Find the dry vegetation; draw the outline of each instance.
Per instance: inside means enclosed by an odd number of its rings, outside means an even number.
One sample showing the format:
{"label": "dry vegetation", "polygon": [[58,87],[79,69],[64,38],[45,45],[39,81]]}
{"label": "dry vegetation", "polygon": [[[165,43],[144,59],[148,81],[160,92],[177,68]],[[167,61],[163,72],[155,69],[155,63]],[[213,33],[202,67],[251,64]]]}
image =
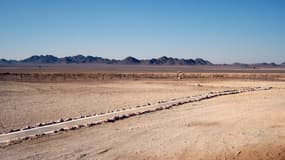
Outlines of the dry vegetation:
{"label": "dry vegetation", "polygon": [[242,79],[265,80],[285,80],[285,74],[279,73],[188,73],[176,72],[178,73],[172,72],[165,73],[149,72],[122,72],[118,73],[112,72],[106,72],[84,73],[63,73],[59,72],[59,73],[46,72],[40,73],[42,72],[29,73],[17,72],[15,73],[5,72],[0,74],[0,81],[13,81],[36,82],[51,82],[74,81],[81,81],[116,80],[129,80],[152,79],[193,79]]}

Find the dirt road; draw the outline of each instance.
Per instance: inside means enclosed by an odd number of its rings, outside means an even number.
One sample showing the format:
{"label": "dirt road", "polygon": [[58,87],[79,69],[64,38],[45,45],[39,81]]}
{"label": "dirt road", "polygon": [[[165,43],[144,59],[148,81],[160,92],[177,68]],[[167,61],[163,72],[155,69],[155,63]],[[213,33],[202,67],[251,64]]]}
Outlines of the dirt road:
{"label": "dirt road", "polygon": [[245,88],[235,89],[205,93],[200,95],[195,96],[191,96],[183,98],[151,104],[145,106],[133,107],[128,109],[113,111],[110,113],[104,113],[104,114],[78,118],[66,121],[66,120],[55,122],[51,124],[36,126],[33,128],[25,128],[18,131],[6,133],[0,135],[0,145],[4,146],[13,144],[21,142],[25,140],[29,140],[32,138],[34,139],[40,136],[49,135],[61,131],[65,131],[78,129],[84,127],[93,126],[97,124],[101,124],[103,122],[114,122],[118,120],[128,118],[137,115],[159,111],[166,109],[170,109],[173,107],[188,103],[192,103],[216,97],[234,94],[238,94],[248,92],[267,90],[272,89],[271,87],[266,88],[260,87],[253,88]]}
{"label": "dirt road", "polygon": [[228,89],[232,87],[228,87],[196,86],[197,82],[189,81],[116,81],[94,82],[76,82],[54,83],[33,83],[11,82],[4,82],[0,81],[0,132],[6,132],[12,129],[21,128],[30,125],[35,125],[41,122],[46,122],[62,118],[66,119],[72,117],[80,117],[81,115],[85,115],[97,113],[97,114],[119,109],[132,107],[138,105],[144,105],[150,103],[154,103],[163,100],[169,100],[174,98],[178,98],[195,95],[211,91]]}

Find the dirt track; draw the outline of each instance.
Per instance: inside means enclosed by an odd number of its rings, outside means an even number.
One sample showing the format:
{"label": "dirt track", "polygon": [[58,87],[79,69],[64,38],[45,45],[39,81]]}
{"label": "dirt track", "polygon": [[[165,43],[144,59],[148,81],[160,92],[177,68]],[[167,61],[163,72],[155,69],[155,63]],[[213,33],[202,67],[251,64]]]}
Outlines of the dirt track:
{"label": "dirt track", "polygon": [[116,81],[94,82],[77,82],[55,83],[33,83],[11,82],[0,82],[0,132],[6,132],[12,129],[21,128],[29,125],[33,126],[40,122],[46,122],[63,118],[79,117],[82,115],[87,115],[96,113],[107,112],[109,111],[157,102],[162,100],[166,100],[199,94],[214,90],[221,90],[231,88],[229,87],[217,87],[207,86],[199,87],[195,81]]}
{"label": "dirt track", "polygon": [[160,102],[158,103],[141,106],[132,107],[128,109],[113,111],[109,113],[105,113],[98,115],[84,116],[84,117],[67,120],[54,121],[50,124],[46,124],[40,123],[42,124],[32,127],[26,127],[19,130],[6,133],[0,134],[0,147],[4,147],[8,145],[12,145],[23,142],[23,141],[37,138],[57,133],[60,131],[69,131],[79,129],[85,127],[89,127],[104,123],[112,122],[113,123],[120,120],[144,114],[151,113],[163,110],[168,109],[188,103],[192,103],[221,96],[244,93],[249,92],[260,91],[272,89],[271,87],[266,88],[258,87],[253,88],[244,88],[221,91],[205,93],[200,95],[192,96],[166,101]]}

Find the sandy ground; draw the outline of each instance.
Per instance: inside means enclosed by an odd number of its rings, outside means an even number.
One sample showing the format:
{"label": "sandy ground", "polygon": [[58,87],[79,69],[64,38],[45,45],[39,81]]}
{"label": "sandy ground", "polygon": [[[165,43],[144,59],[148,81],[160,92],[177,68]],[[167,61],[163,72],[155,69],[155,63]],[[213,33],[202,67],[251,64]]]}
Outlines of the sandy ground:
{"label": "sandy ground", "polygon": [[154,80],[152,81],[120,81],[98,82],[77,82],[55,83],[34,83],[12,82],[0,82],[0,132],[5,132],[14,129],[20,128],[29,125],[34,125],[39,122],[45,122],[62,118],[79,117],[80,115],[84,115],[110,111],[118,109],[132,107],[149,103],[156,102],[163,100],[168,100],[174,98],[179,98],[202,93],[211,90],[219,89],[211,85],[200,87],[196,84],[200,82],[190,81],[160,81]]}
{"label": "sandy ground", "polygon": [[[269,81],[228,81],[200,82],[202,87],[195,86],[195,82],[185,81],[135,81],[127,83],[123,82],[97,84],[57,83],[50,84],[5,82],[1,83],[1,121],[6,125],[12,127],[15,122],[18,126],[34,121],[48,119],[67,114],[69,116],[91,112],[97,112],[100,106],[89,107],[96,102],[105,103],[101,108],[116,106],[132,105],[165,99],[206,92],[226,88],[252,86],[273,86],[273,90],[245,93],[221,97],[185,105],[172,109],[139,116],[109,124],[78,130],[30,141],[0,149],[0,159],[249,159],[253,160],[262,159],[285,159],[285,83]],[[36,112],[26,116],[21,105],[30,110],[37,108]],[[2,117],[7,115],[2,110],[10,112],[6,119]],[[43,101],[48,97],[54,97],[49,101]],[[29,97],[38,96],[29,101]],[[78,105],[68,106],[73,102]],[[49,89],[51,84],[55,89]],[[138,92],[132,90],[136,87]],[[40,104],[45,105],[39,109]],[[112,92],[107,93],[109,88]],[[104,98],[99,96],[105,94]],[[58,103],[62,105],[53,106]],[[15,118],[16,114],[20,119]],[[57,101],[52,103],[52,99]],[[20,120],[25,122],[17,122]],[[81,107],[82,104],[87,104]]]}

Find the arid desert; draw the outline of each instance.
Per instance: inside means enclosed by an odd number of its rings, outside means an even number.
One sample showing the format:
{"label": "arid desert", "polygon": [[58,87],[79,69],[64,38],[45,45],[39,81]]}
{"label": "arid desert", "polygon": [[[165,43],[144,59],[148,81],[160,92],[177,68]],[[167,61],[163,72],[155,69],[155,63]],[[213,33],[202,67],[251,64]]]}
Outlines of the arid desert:
{"label": "arid desert", "polygon": [[[248,159],[252,160],[267,159],[285,160],[285,90],[284,73],[273,74],[269,73],[247,73],[247,77],[240,73],[231,73],[229,78],[226,73],[219,73],[226,76],[208,76],[216,74],[211,72],[205,73],[207,76],[187,77],[187,73],[165,72],[150,72],[155,75],[164,73],[164,76],[154,76],[148,77],[140,76],[136,77],[134,71],[129,71],[130,78],[86,79],[55,80],[7,78],[7,73],[1,74],[0,89],[0,141],[2,140],[0,151],[0,159],[12,160],[17,159],[163,159],[203,159],[207,160],[214,159]],[[13,73],[23,74],[21,72],[13,71]],[[56,72],[57,76],[64,71]],[[56,73],[46,72],[52,75]],[[220,94],[225,92],[229,94]]]}
{"label": "arid desert", "polygon": [[0,0],[0,160],[285,160],[285,0]]}

